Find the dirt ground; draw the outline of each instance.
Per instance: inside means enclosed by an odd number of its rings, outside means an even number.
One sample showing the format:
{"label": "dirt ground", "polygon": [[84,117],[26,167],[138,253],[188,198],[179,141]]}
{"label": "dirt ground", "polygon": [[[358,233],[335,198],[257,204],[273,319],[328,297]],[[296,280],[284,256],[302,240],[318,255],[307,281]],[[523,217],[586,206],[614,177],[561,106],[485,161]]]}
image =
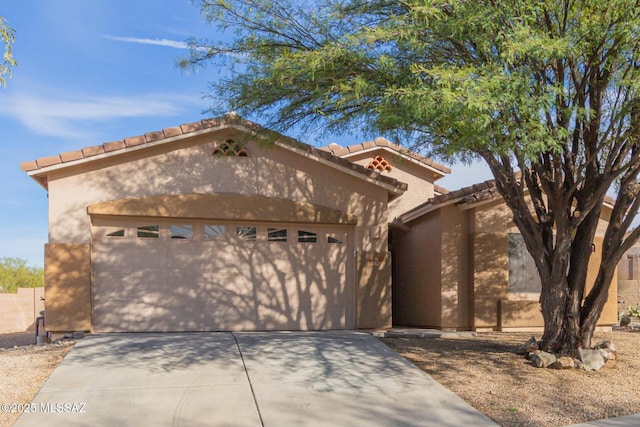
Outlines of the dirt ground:
{"label": "dirt ground", "polygon": [[532,334],[520,333],[488,333],[468,338],[428,339],[382,339],[385,343],[411,361],[445,386],[502,426],[561,426],[632,414],[640,413],[640,332],[616,331],[596,334],[596,340],[611,340],[618,350],[617,361],[610,361],[598,371],[538,369],[523,357],[515,354],[515,349],[529,338]]}
{"label": "dirt ground", "polygon": [[[49,377],[51,373],[73,346],[73,341],[61,342],[40,346],[34,346],[35,336],[33,332],[25,333],[0,334],[0,404],[22,404],[29,403]],[[12,426],[20,414],[16,412],[5,412],[3,409],[0,413],[0,427]]]}
{"label": "dirt ground", "polygon": [[[561,371],[535,368],[524,358],[515,354],[515,349],[529,338],[530,334],[487,333],[474,337],[439,339],[382,339],[385,343],[502,426],[558,426],[640,413],[640,332],[619,332],[597,334],[596,340],[611,340],[618,349],[618,358],[595,373],[578,370]],[[29,403],[73,345],[71,341],[40,346],[33,345],[34,333],[0,334],[0,403]],[[0,427],[10,427],[18,417],[18,413],[0,413]]]}

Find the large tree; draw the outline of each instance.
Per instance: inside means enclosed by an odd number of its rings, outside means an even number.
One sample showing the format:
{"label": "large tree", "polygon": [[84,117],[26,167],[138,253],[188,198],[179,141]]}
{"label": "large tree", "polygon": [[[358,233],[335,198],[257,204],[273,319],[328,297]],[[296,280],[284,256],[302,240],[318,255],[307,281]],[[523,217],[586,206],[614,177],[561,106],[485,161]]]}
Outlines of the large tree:
{"label": "large tree", "polygon": [[29,266],[26,260],[18,258],[12,258],[6,257],[0,259],[0,293],[16,293],[18,288],[25,288],[40,287],[44,286],[44,272],[42,268]]}
{"label": "large tree", "polygon": [[[640,229],[631,226],[638,209],[640,154],[638,143],[640,116],[640,6],[638,1],[622,0],[473,0],[219,0],[196,0],[201,12],[219,30],[217,40],[193,40],[191,55],[180,62],[186,68],[213,63],[227,70],[212,85],[212,96],[224,102],[218,105],[261,120],[280,131],[291,127],[338,132],[355,129],[394,135],[401,143],[450,159],[484,158],[537,266],[542,285],[540,301],[545,324],[542,347],[556,353],[575,354],[578,347],[589,347],[595,327],[604,306],[618,261],[640,236]],[[598,274],[593,283],[587,284],[587,269],[598,224],[611,189],[618,193],[609,216]]]}
{"label": "large tree", "polygon": [[15,30],[7,25],[6,20],[0,15],[0,38],[5,45],[5,50],[3,56],[3,60],[0,64],[0,85],[6,86],[6,80],[4,76],[7,75],[11,78],[11,68],[17,64],[13,56],[12,49],[12,45],[15,40]]}

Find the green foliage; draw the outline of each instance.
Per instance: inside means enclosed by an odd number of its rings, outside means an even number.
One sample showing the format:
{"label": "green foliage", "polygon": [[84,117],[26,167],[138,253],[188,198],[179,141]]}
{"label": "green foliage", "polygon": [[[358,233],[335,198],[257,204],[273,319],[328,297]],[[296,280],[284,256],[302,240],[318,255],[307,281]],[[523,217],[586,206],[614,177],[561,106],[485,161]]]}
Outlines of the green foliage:
{"label": "green foliage", "polygon": [[[234,76],[213,83],[220,110],[234,109],[247,116],[269,117],[269,125],[285,129],[293,125],[321,124],[328,131],[342,131],[358,124],[378,133],[405,131],[403,137],[413,137],[445,156],[464,155],[482,150],[510,154],[515,150],[527,159],[549,150],[562,150],[572,127],[587,125],[577,119],[589,116],[594,106],[577,101],[582,89],[575,86],[588,79],[592,64],[615,73],[625,92],[638,89],[638,71],[632,66],[637,60],[638,12],[631,1],[515,1],[479,2],[359,0],[276,1],[258,0],[217,1],[203,0],[195,2],[208,20],[234,35],[230,42],[192,41],[192,55],[179,63],[186,68],[212,62],[223,66],[236,65]],[[623,108],[611,113],[629,113]]]}
{"label": "green foliage", "polygon": [[640,317],[640,305],[636,305],[638,306],[629,306],[628,308],[628,312],[630,316],[635,317]]}
{"label": "green foliage", "polygon": [[18,287],[28,288],[44,286],[44,274],[43,269],[38,267],[28,266],[26,260],[18,258],[11,258],[7,257],[0,259],[0,292],[16,292]]}
{"label": "green foliage", "polygon": [[[640,238],[640,227],[630,228],[640,206],[640,97],[640,4],[626,0],[495,0],[193,0],[207,20],[217,27],[215,41],[193,40],[191,54],[178,63],[183,69],[213,64],[230,71],[229,77],[212,82],[215,114],[233,110],[278,131],[343,132],[356,130],[389,137],[424,154],[449,159],[484,159],[535,262],[542,281],[541,304],[545,321],[544,350],[574,354],[576,342],[588,347],[620,256]],[[586,271],[600,215],[607,208],[610,213],[597,277],[587,293]],[[613,207],[605,207],[605,196],[617,183],[618,195]],[[571,332],[560,333],[561,328],[572,328]]]}
{"label": "green foliage", "polygon": [[2,62],[0,64],[0,84],[6,87],[6,81],[4,77],[6,75],[11,78],[13,66],[17,65],[17,63],[13,57],[12,50],[12,45],[15,41],[15,30],[7,25],[7,21],[0,15],[0,38],[5,44],[5,49]]}

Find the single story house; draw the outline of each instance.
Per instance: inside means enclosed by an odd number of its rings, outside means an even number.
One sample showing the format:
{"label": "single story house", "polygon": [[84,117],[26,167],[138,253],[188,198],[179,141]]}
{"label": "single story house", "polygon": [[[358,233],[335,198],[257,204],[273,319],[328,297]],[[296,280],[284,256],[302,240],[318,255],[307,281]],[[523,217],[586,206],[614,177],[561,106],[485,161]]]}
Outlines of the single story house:
{"label": "single story house", "polygon": [[[394,324],[458,330],[500,330],[542,327],[536,287],[508,212],[490,182],[449,193],[434,183],[451,169],[381,138],[344,148],[335,144],[319,149],[276,134],[232,114],[222,118],[204,120],[23,163],[20,167],[49,193],[49,241],[45,247],[45,313],[48,332],[84,331],[97,332],[371,329],[386,328]],[[616,289],[612,286],[611,297],[600,323],[607,326],[616,323]]]}

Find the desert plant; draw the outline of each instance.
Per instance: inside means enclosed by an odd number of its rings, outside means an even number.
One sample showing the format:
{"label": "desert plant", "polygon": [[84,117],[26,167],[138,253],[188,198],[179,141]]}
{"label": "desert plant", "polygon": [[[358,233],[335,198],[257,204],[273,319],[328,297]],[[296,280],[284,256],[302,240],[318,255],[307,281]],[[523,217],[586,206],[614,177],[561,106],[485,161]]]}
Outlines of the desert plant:
{"label": "desert plant", "polygon": [[630,316],[635,317],[640,317],[640,305],[636,305],[638,306],[629,306],[628,308],[628,312]]}

